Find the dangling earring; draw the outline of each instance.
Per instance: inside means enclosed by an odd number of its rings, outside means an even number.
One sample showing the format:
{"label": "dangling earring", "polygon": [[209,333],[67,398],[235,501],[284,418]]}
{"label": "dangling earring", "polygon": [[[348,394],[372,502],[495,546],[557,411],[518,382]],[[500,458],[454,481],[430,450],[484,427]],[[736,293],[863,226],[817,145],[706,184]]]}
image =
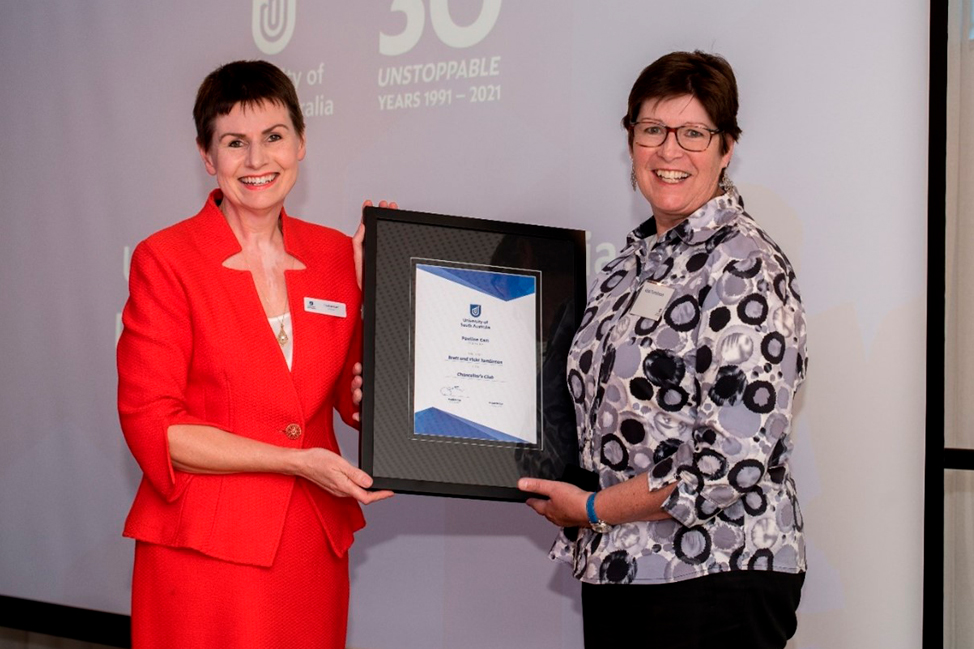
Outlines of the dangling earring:
{"label": "dangling earring", "polygon": [[634,168],[634,163],[631,167],[630,180],[631,186],[633,191],[635,192],[637,188],[636,174]]}
{"label": "dangling earring", "polygon": [[719,181],[719,187],[723,193],[727,193],[734,189],[734,183],[729,177],[726,171],[726,167],[721,170],[721,175]]}

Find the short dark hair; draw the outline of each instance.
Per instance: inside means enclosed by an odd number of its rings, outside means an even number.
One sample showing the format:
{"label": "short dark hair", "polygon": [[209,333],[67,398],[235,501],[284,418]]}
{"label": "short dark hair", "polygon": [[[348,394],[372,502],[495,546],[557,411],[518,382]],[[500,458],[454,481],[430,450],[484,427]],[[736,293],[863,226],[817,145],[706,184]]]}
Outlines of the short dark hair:
{"label": "short dark hair", "polygon": [[[660,57],[642,71],[632,87],[628,101],[628,110],[622,121],[622,126],[627,130],[629,147],[633,144],[633,126],[643,103],[650,99],[662,100],[689,94],[701,103],[719,131],[736,142],[742,132],[737,123],[738,95],[736,80],[730,64],[721,56],[697,50],[693,52],[673,52]],[[726,137],[720,137],[721,152],[726,153],[728,146]]]}
{"label": "short dark hair", "polygon": [[212,142],[216,117],[227,114],[239,103],[244,107],[254,107],[264,102],[270,102],[287,108],[298,136],[304,136],[305,124],[294,85],[284,72],[268,61],[255,60],[230,62],[217,68],[204,79],[198,90],[193,112],[197,133],[196,139],[199,146],[207,150]]}

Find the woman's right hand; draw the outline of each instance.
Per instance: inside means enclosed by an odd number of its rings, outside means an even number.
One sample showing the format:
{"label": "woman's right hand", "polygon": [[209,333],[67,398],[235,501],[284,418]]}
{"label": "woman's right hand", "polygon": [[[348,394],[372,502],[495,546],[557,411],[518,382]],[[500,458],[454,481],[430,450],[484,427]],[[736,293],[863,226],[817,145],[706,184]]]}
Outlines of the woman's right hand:
{"label": "woman's right hand", "polygon": [[297,474],[337,497],[351,497],[366,505],[392,496],[394,492],[386,490],[373,492],[367,491],[373,481],[369,475],[351,464],[341,456],[321,447],[304,449],[301,461],[301,467]]}

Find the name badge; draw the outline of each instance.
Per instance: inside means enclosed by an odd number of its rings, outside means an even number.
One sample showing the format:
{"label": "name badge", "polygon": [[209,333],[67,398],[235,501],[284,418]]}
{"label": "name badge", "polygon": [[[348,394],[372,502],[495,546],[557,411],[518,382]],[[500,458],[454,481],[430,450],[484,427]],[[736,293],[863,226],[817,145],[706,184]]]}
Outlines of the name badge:
{"label": "name badge", "polygon": [[318,298],[304,297],[304,307],[306,312],[314,313],[318,314],[344,318],[346,317],[346,305],[343,303],[326,300]]}
{"label": "name badge", "polygon": [[631,310],[632,313],[638,316],[652,320],[659,320],[662,316],[665,308],[674,292],[673,287],[668,287],[652,282],[646,282],[642,287]]}

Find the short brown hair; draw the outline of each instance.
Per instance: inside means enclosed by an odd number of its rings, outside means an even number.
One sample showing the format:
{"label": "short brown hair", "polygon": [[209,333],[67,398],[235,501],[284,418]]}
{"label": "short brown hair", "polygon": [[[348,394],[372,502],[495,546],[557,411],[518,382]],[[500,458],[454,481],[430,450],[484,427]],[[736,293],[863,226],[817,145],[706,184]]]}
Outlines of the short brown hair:
{"label": "short brown hair", "polygon": [[265,60],[231,62],[216,69],[205,78],[198,90],[193,112],[197,133],[196,139],[199,146],[207,150],[212,142],[216,117],[230,113],[234,106],[254,107],[266,101],[286,107],[298,136],[304,136],[305,124],[294,85],[284,72]]}
{"label": "short brown hair", "polygon": [[[633,144],[633,126],[643,103],[650,99],[662,100],[684,95],[691,95],[701,103],[719,131],[737,142],[742,132],[737,123],[738,97],[736,80],[730,64],[721,56],[698,51],[691,52],[673,52],[660,57],[642,71],[632,87],[628,101],[628,110],[622,121],[622,126],[627,130],[629,147]],[[721,136],[721,152],[726,153],[728,147],[726,138]]]}

